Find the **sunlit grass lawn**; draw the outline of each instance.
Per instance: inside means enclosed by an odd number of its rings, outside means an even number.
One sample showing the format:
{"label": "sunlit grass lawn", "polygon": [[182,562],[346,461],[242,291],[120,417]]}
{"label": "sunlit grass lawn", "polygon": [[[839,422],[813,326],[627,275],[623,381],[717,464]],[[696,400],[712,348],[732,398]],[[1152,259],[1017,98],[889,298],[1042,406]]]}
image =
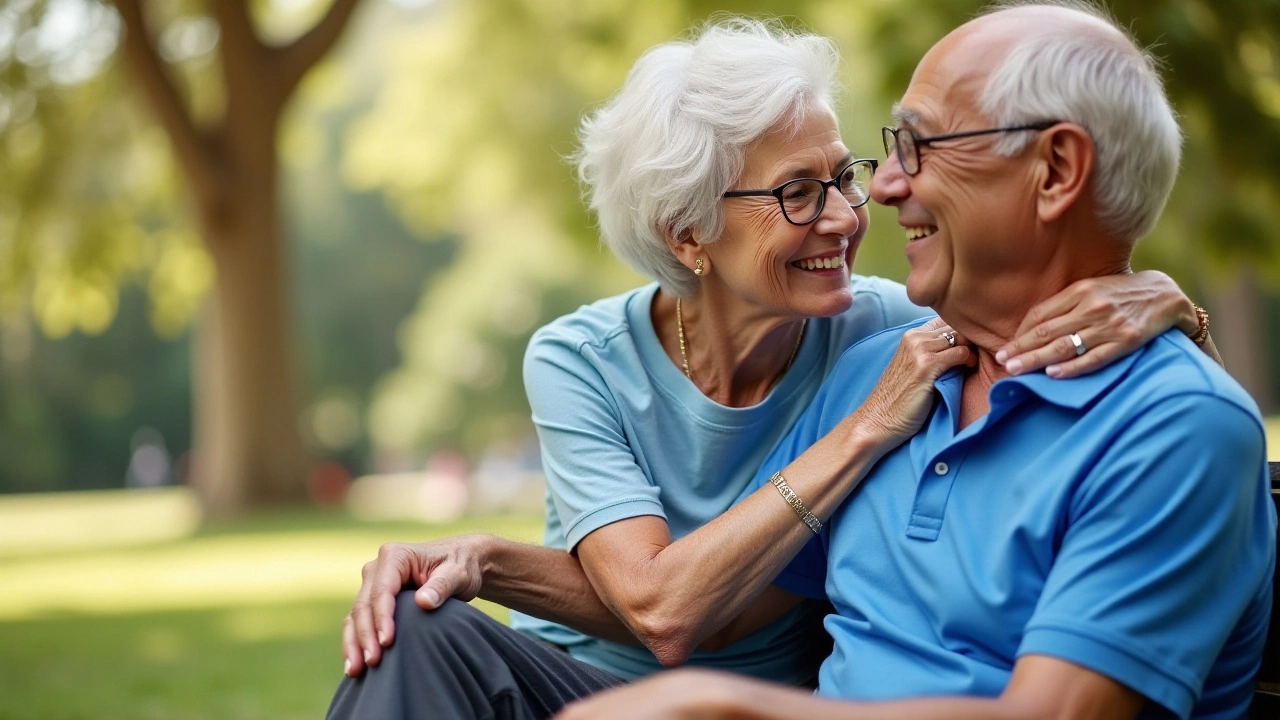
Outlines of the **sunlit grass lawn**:
{"label": "sunlit grass lawn", "polygon": [[[331,513],[289,511],[204,530],[184,539],[113,549],[16,552],[0,549],[0,720],[273,718],[322,718],[340,675],[339,625],[359,584],[359,569],[383,541],[418,540],[480,530],[531,542],[539,536],[541,519],[501,517],[433,527],[413,524],[365,524]],[[505,620],[504,610],[486,605],[486,610]]]}

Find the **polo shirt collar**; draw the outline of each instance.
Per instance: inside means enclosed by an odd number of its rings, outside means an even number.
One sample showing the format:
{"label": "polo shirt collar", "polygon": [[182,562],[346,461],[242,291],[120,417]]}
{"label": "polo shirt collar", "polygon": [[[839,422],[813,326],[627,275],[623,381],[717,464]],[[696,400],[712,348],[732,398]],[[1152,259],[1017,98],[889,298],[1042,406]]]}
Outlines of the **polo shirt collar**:
{"label": "polo shirt collar", "polygon": [[1019,386],[1036,395],[1046,402],[1071,409],[1081,409],[1087,406],[1127,375],[1145,349],[1141,348],[1090,374],[1070,379],[1052,379],[1042,371],[1003,379],[995,383],[990,390],[990,396],[993,401],[1014,386]]}

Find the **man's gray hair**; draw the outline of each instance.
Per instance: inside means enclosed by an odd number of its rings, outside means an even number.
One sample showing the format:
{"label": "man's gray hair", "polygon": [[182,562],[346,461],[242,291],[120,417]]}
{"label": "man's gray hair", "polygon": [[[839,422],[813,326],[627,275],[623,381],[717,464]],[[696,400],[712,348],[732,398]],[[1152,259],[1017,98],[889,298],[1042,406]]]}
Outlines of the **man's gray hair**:
{"label": "man's gray hair", "polygon": [[[1181,157],[1182,134],[1158,73],[1158,62],[1101,8],[1080,0],[1014,0],[993,5],[982,14],[1039,6],[1059,7],[1082,12],[1101,20],[1117,32],[1079,32],[1078,25],[1048,25],[1021,38],[987,81],[979,99],[980,107],[997,126],[1011,126],[1045,120],[1071,121],[1087,129],[1095,145],[1094,196],[1103,225],[1128,242],[1135,242],[1153,228],[1174,185]],[[1000,139],[995,149],[1006,156],[1018,153],[1032,141],[1030,133],[1011,133]]]}
{"label": "man's gray hair", "polygon": [[840,55],[834,43],[822,37],[787,29],[780,24],[736,17],[706,26],[691,41],[669,42],[650,49],[634,64],[618,94],[581,122],[580,149],[574,159],[591,208],[597,213],[602,238],[615,254],[639,272],[657,279],[666,290],[687,296],[695,286],[694,275],[674,257],[664,233],[679,237],[692,229],[705,241],[714,241],[723,230],[722,194],[741,176],[746,148],[775,128],[799,128],[810,110],[832,107]]}

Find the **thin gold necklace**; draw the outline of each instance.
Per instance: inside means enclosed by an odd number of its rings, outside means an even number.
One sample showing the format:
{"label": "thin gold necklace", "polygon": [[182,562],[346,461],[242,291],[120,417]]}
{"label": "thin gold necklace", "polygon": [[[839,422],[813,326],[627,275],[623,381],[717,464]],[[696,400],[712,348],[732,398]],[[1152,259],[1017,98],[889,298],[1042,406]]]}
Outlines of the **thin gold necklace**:
{"label": "thin gold necklace", "polygon": [[[684,326],[682,315],[682,306],[681,299],[677,297],[677,322],[679,345],[683,370],[687,377],[692,381],[692,376],[687,354],[687,349]],[[807,325],[807,318],[802,321],[801,331],[796,343],[783,369],[781,374],[785,374],[794,361],[801,346]]]}

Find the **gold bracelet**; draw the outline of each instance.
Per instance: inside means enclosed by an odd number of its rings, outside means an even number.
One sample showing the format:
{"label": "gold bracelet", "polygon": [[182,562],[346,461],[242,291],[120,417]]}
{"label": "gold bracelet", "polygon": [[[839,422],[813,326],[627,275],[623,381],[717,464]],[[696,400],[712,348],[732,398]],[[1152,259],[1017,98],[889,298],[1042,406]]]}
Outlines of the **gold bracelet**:
{"label": "gold bracelet", "polygon": [[1203,346],[1209,335],[1209,316],[1207,311],[1203,308],[1193,303],[1193,307],[1196,313],[1198,321],[1198,327],[1195,333],[1189,335],[1190,339],[1198,346]]}
{"label": "gold bracelet", "polygon": [[823,527],[822,523],[811,513],[785,480],[779,470],[770,478],[770,482],[774,485],[785,500],[814,534],[820,533]]}

